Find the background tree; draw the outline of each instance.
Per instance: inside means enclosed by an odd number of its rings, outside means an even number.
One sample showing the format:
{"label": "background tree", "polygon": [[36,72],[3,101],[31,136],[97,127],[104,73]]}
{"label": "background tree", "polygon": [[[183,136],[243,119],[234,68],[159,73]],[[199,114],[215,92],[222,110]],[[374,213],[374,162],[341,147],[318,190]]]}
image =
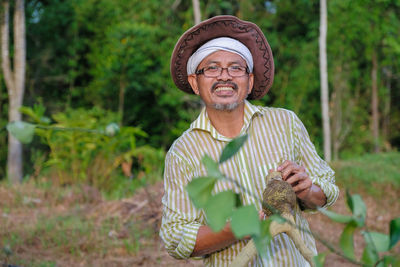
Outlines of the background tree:
{"label": "background tree", "polygon": [[[26,52],[25,21],[25,9],[23,0],[15,0],[13,31],[14,35],[13,70],[10,62],[9,33],[9,13],[10,5],[9,1],[5,0],[2,4],[3,12],[1,27],[1,40],[2,62],[2,67],[4,78],[8,90],[9,108],[8,115],[10,123],[11,121],[21,121],[21,114],[19,110],[23,103],[24,92],[25,88]],[[13,136],[9,134],[8,137],[8,149],[7,168],[9,180],[13,183],[21,182],[23,176],[22,169],[22,144]]]}
{"label": "background tree", "polygon": [[322,118],[323,130],[324,156],[327,161],[331,161],[331,143],[329,111],[329,101],[328,78],[327,62],[326,47],[327,25],[327,5],[326,0],[320,0],[320,26],[319,49],[320,64],[321,100]]}
{"label": "background tree", "polygon": [[192,0],[194,15],[194,19],[195,25],[201,22],[201,13],[199,0]]}
{"label": "background tree", "polygon": [[[26,87],[23,104],[27,106],[42,105],[47,116],[70,109],[98,107],[119,114],[121,125],[140,127],[149,137],[137,141],[165,149],[185,130],[195,118],[201,105],[199,98],[183,93],[175,87],[169,73],[169,61],[174,44],[185,30],[193,26],[194,9],[192,1],[158,0],[141,1],[137,0],[51,0],[26,0],[27,54]],[[327,7],[329,16],[327,40],[328,77],[333,160],[352,157],[374,151],[376,141],[372,129],[372,51],[376,51],[376,80],[378,111],[379,148],[386,151],[400,147],[400,95],[399,26],[400,8],[397,0],[384,0],[377,2],[341,0],[330,0]],[[318,49],[320,0],[295,1],[228,0],[203,0],[200,7],[203,20],[215,15],[228,14],[256,23],[264,32],[273,51],[276,68],[273,87],[264,98],[253,103],[263,105],[287,108],[297,113],[304,123],[319,153],[323,153],[323,135],[321,110],[319,56]],[[25,173],[32,172],[33,161],[46,156],[46,148],[36,140],[23,152],[26,156]],[[0,175],[6,174],[7,136],[4,130],[0,132]],[[10,110],[4,82],[0,99],[2,115],[0,129],[5,126]],[[10,46],[10,56],[15,60],[14,46]]]}

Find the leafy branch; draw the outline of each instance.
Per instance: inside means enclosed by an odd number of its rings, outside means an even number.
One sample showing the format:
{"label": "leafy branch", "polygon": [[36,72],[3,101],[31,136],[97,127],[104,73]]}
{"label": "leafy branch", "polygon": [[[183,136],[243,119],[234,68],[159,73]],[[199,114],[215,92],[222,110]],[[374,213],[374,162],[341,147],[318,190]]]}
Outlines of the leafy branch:
{"label": "leafy branch", "polygon": [[[341,236],[339,243],[341,250],[339,250],[319,236],[290,222],[281,216],[280,212],[270,205],[257,197],[251,191],[244,187],[234,179],[227,177],[219,171],[219,164],[226,161],[238,152],[247,139],[247,135],[243,135],[229,142],[222,152],[217,163],[206,154],[202,159],[208,175],[204,177],[197,177],[190,182],[186,188],[189,196],[196,208],[203,209],[206,215],[207,221],[212,230],[217,232],[223,229],[227,221],[230,220],[233,233],[238,238],[242,238],[245,236],[251,236],[255,243],[257,249],[261,256],[266,257],[266,248],[271,239],[270,232],[270,228],[271,222],[287,223],[291,224],[301,231],[305,231],[313,235],[319,240],[332,252],[355,264],[365,266],[388,266],[395,265],[400,263],[400,259],[391,255],[384,255],[382,258],[379,253],[388,252],[393,248],[400,239],[400,217],[392,220],[390,223],[390,231],[389,235],[381,233],[368,231],[362,231],[365,242],[364,252],[360,260],[357,260],[354,253],[354,241],[353,237],[356,230],[365,226],[366,215],[367,209],[360,195],[351,195],[347,190],[347,204],[353,215],[344,215],[338,214],[332,211],[319,208],[318,210],[335,222],[346,224]],[[219,180],[227,180],[235,185],[243,191],[253,196],[258,201],[269,208],[274,214],[265,220],[261,222],[258,217],[258,212],[253,204],[244,206],[238,201],[239,196],[230,190],[213,194],[214,185]],[[323,266],[326,254],[322,253],[313,258],[315,266]]]}

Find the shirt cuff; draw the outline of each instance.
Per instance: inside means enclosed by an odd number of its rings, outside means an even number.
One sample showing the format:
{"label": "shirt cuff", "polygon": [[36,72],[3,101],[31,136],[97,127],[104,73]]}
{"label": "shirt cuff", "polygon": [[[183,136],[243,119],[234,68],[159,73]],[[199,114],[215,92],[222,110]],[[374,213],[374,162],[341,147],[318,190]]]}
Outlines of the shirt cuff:
{"label": "shirt cuff", "polygon": [[201,225],[202,224],[192,223],[194,224],[186,225],[185,229],[182,234],[182,238],[176,248],[176,253],[182,258],[189,258],[193,252],[195,245],[198,231]]}
{"label": "shirt cuff", "polygon": [[337,199],[339,194],[339,190],[338,186],[334,184],[327,181],[322,180],[319,178],[315,178],[317,179],[313,179],[313,184],[319,186],[324,193],[326,197],[327,201],[325,205],[320,208],[323,208],[324,209],[332,205],[336,202]]}

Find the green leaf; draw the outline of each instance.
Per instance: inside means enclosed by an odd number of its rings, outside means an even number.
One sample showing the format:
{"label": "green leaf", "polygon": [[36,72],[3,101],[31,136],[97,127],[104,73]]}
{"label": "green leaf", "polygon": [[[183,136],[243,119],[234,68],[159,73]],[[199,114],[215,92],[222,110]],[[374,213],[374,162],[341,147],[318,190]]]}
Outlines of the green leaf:
{"label": "green leaf", "polygon": [[28,116],[36,123],[40,123],[40,116],[37,115],[31,107],[21,106],[19,109],[19,111],[23,114]]}
{"label": "green leaf", "polygon": [[208,176],[214,177],[219,179],[219,178],[223,177],[219,169],[219,167],[218,163],[214,161],[211,157],[206,154],[206,155],[203,156],[202,161],[207,171]]}
{"label": "green leaf", "polygon": [[235,194],[231,191],[225,191],[217,194],[213,196],[208,200],[206,206],[205,204],[204,210],[206,214],[208,224],[212,230],[216,232],[221,231],[224,227],[228,218],[229,218],[235,205]]}
{"label": "green leaf", "polygon": [[200,208],[199,209],[204,207],[211,196],[211,193],[214,187],[216,180],[215,178],[211,177],[198,177],[200,178],[193,179],[186,187],[189,196],[196,208]]}
{"label": "green leaf", "polygon": [[237,238],[242,238],[248,235],[256,236],[260,235],[260,222],[259,218],[258,213],[254,205],[246,205],[248,206],[243,206],[234,211],[232,215],[231,227],[234,234]]}
{"label": "green leaf", "polygon": [[400,239],[400,217],[392,220],[391,219],[390,226],[390,243],[389,247],[390,249],[393,248]]}
{"label": "green leaf", "polygon": [[235,207],[237,208],[243,206],[242,199],[241,200],[241,195],[239,193],[235,193]]}
{"label": "green leaf", "polygon": [[10,133],[11,134],[23,144],[27,144],[31,142],[33,138],[36,126],[32,124],[26,122],[20,121],[15,121],[7,124],[7,129]]}
{"label": "green leaf", "polygon": [[315,267],[324,267],[325,259],[327,255],[327,252],[322,252],[324,253],[319,253],[319,254],[313,257],[313,262],[314,260]]}
{"label": "green leaf", "polygon": [[234,139],[227,144],[223,150],[220,157],[219,162],[219,163],[223,163],[224,162],[230,158],[236,153],[237,153],[242,146],[245,142],[247,140],[248,136],[246,133],[245,135],[243,135]]}
{"label": "green leaf", "polygon": [[373,248],[378,252],[384,252],[389,250],[389,244],[390,240],[389,235],[377,232],[372,232],[362,231],[362,233],[366,242],[367,246],[369,246],[369,245]]}
{"label": "green leaf", "polygon": [[361,258],[364,263],[372,265],[375,263],[376,263],[379,258],[379,256],[375,245],[372,239],[372,236],[367,232],[363,231],[362,233],[364,237],[366,244]]}
{"label": "green leaf", "polygon": [[272,221],[274,221],[280,224],[282,224],[286,222],[285,218],[278,214],[272,214],[268,219]]}
{"label": "green leaf", "polygon": [[318,208],[319,211],[328,217],[332,220],[336,222],[343,223],[348,223],[352,221],[353,221],[353,216],[344,215],[336,213],[335,212],[320,208]]}
{"label": "green leaf", "polygon": [[367,210],[365,204],[362,199],[360,195],[356,194],[351,196],[347,190],[347,199],[348,205],[353,214],[354,219],[359,227],[363,227],[365,223],[366,213]]}
{"label": "green leaf", "polygon": [[384,266],[387,266],[400,267],[400,258],[398,255],[397,257],[389,255],[385,255],[384,258]]}
{"label": "green leaf", "polygon": [[378,260],[379,259],[379,255],[370,247],[366,246],[364,249],[361,259],[361,260],[364,264],[371,265],[373,266]]}
{"label": "green leaf", "polygon": [[349,258],[353,259],[355,258],[354,251],[354,243],[353,238],[354,232],[356,228],[356,224],[353,222],[349,223],[348,223],[344,229],[340,238],[340,246],[345,256],[347,256]]}
{"label": "green leaf", "polygon": [[114,122],[113,123],[109,123],[106,127],[105,129],[105,133],[106,135],[111,137],[114,136],[120,132],[120,128],[118,124]]}
{"label": "green leaf", "polygon": [[260,233],[257,237],[257,235],[253,235],[252,237],[258,252],[260,256],[264,258],[267,257],[267,249],[270,242],[272,238],[271,237],[269,230],[270,225],[272,221],[273,220],[267,219],[269,220],[264,220],[260,222]]}

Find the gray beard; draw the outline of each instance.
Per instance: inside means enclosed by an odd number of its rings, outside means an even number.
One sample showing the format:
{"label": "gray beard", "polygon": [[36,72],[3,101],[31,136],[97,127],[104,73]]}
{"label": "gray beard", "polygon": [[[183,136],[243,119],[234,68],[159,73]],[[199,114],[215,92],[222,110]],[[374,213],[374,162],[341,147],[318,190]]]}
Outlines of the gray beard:
{"label": "gray beard", "polygon": [[[238,104],[244,103],[244,99],[243,101],[239,103],[239,102],[232,103],[228,104],[220,104],[218,103],[210,105],[215,109],[221,111],[231,111],[235,109],[240,105]],[[245,99],[247,99],[247,98],[249,94],[248,93]]]}
{"label": "gray beard", "polygon": [[239,106],[239,103],[235,102],[236,103],[222,104],[212,104],[212,107],[217,110],[224,111],[231,111],[235,109]]}

